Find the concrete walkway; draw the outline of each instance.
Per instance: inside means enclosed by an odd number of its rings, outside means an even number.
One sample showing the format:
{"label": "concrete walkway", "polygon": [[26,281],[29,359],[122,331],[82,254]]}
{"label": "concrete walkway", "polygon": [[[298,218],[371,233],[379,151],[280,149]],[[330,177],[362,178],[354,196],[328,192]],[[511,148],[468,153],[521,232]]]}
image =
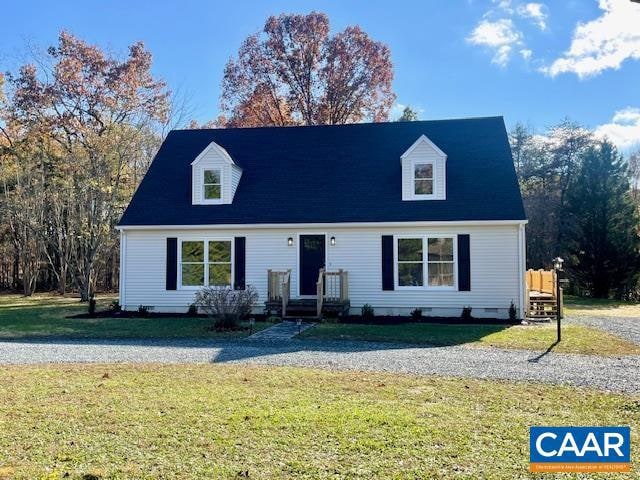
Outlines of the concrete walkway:
{"label": "concrete walkway", "polygon": [[607,357],[535,352],[520,350],[505,350],[464,346],[428,347],[399,344],[344,341],[280,340],[273,341],[243,339],[232,341],[192,340],[140,340],[66,341],[56,340],[0,342],[0,364],[89,363],[129,362],[134,363],[241,363],[296,366],[345,370],[377,371],[429,375],[526,381],[571,385],[624,393],[640,394],[640,356]]}
{"label": "concrete walkway", "polygon": [[315,323],[303,322],[298,326],[296,321],[290,321],[286,320],[260,331],[250,336],[246,340],[256,341],[254,340],[264,341],[280,341],[289,340],[300,333],[316,325]]}

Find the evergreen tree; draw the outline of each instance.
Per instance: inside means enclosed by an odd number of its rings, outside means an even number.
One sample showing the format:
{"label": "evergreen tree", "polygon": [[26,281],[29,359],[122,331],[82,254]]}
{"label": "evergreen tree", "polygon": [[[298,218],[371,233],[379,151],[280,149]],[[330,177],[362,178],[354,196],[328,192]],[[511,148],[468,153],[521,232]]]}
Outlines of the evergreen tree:
{"label": "evergreen tree", "polygon": [[403,111],[402,115],[395,121],[401,122],[410,121],[417,121],[418,119],[418,112],[411,108],[411,106],[406,106],[403,110]]}
{"label": "evergreen tree", "polygon": [[638,234],[638,215],[630,194],[626,164],[612,144],[605,141],[587,149],[583,156],[580,168],[567,190],[567,207],[564,220],[565,226],[563,242],[564,251],[568,258],[567,265],[572,278],[579,286],[588,290],[593,297],[606,298],[612,293],[618,298],[626,296],[635,285],[638,278],[640,240]]}

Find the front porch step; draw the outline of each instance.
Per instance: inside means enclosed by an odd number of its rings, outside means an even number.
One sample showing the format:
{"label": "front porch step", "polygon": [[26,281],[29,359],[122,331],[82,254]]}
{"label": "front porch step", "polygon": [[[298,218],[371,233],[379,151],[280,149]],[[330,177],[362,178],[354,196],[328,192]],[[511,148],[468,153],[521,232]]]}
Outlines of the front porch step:
{"label": "front porch step", "polygon": [[[300,317],[309,318],[317,318],[317,300],[314,298],[295,298],[288,301],[285,318],[296,318]],[[350,307],[350,303],[348,300],[343,302],[335,301],[324,301],[322,310],[324,313],[331,312],[340,315],[347,313]],[[266,309],[277,312],[280,316],[282,313],[282,301],[273,300],[265,302]]]}

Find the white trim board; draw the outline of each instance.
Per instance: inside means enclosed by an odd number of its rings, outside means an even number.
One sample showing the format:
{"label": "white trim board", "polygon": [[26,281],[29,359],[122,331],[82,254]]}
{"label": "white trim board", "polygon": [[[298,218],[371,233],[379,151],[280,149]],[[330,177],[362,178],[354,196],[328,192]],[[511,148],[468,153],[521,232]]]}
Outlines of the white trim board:
{"label": "white trim board", "polygon": [[398,222],[356,222],[334,223],[276,223],[254,224],[209,224],[187,225],[134,225],[116,226],[115,230],[190,230],[213,229],[245,229],[249,228],[262,229],[286,229],[309,228],[336,229],[336,228],[381,227],[426,227],[449,226],[488,226],[511,225],[526,225],[529,220],[479,220],[463,221],[420,221]]}
{"label": "white trim board", "polygon": [[434,143],[425,135],[423,133],[401,156],[400,158],[403,159],[409,156],[421,143],[425,143],[429,146],[440,156],[446,161],[447,155]]}

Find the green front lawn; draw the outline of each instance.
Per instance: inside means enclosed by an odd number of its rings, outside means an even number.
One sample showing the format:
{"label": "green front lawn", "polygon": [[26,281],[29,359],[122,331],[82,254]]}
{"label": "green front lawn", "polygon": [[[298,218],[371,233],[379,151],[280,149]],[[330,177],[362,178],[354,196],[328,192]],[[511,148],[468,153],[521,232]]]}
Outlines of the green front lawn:
{"label": "green front lawn", "polygon": [[640,303],[608,299],[598,299],[565,295],[564,298],[564,307],[565,315],[578,316],[618,317],[640,317]]}
{"label": "green front lawn", "polygon": [[[0,295],[0,339],[15,339],[39,337],[96,338],[235,338],[244,337],[249,334],[249,330],[219,332],[210,330],[211,320],[204,318],[173,317],[159,318],[66,318],[67,316],[87,312],[87,304],[79,302],[77,298],[63,297],[52,295],[37,295],[27,298],[17,295]],[[107,307],[114,297],[98,298],[98,309]],[[252,329],[255,332],[272,325],[265,322],[257,322]]]}
{"label": "green front lawn", "polygon": [[563,326],[563,340],[555,346],[556,332],[555,325],[512,326],[490,325],[443,325],[439,324],[413,323],[394,325],[375,325],[324,323],[303,332],[300,336],[304,338],[328,340],[353,340],[402,342],[440,346],[466,344],[477,346],[484,346],[513,349],[525,349],[542,351],[552,348],[555,352],[607,355],[640,355],[640,347],[623,339],[596,329],[572,324]]}
{"label": "green front lawn", "polygon": [[[634,446],[640,441],[640,398],[550,385],[370,373],[321,371],[301,368],[209,365],[161,366],[111,365],[18,366],[0,367],[0,477],[24,479],[101,478],[292,478],[525,478],[528,474],[528,437],[530,425],[630,425]],[[634,466],[640,461],[640,449],[631,449]]]}

